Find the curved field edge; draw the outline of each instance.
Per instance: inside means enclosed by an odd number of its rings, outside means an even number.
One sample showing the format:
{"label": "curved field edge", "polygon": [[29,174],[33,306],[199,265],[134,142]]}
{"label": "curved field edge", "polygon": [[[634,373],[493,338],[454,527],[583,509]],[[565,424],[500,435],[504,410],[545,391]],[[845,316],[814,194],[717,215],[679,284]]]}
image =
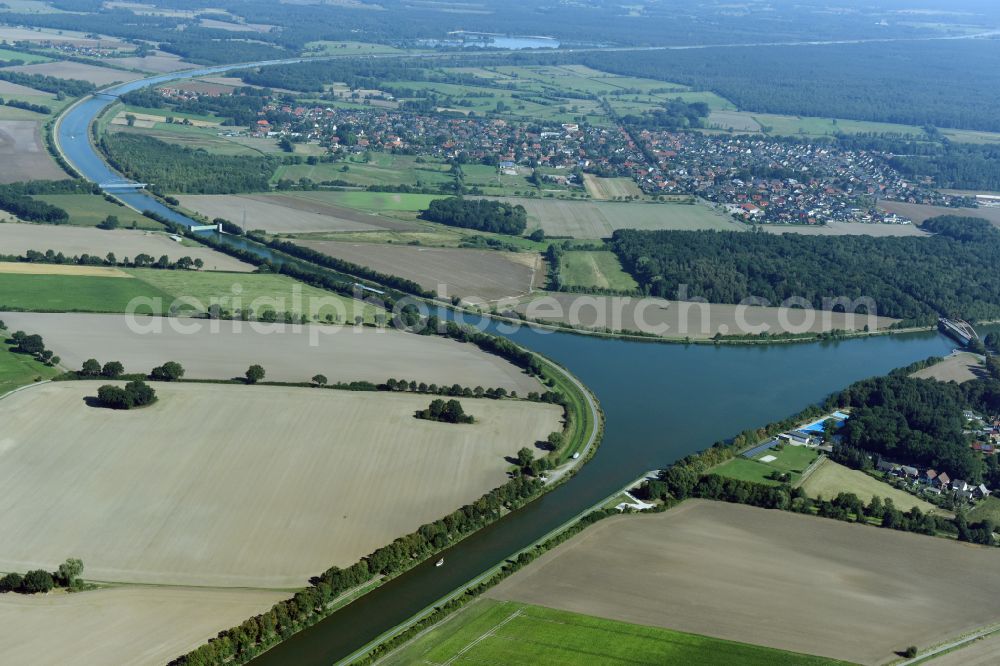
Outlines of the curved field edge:
{"label": "curved field edge", "polygon": [[[320,577],[314,577],[312,586],[296,593],[294,597],[275,605],[270,612],[249,619],[239,626],[220,632],[218,637],[187,654],[174,659],[171,664],[192,664],[225,662],[246,663],[302,630],[308,628],[403,573],[433,558],[511,512],[516,510],[565,482],[595,453],[603,432],[603,416],[595,397],[582,383],[561,366],[539,354],[531,352],[540,362],[543,382],[566,396],[564,446],[551,454],[557,461],[570,460],[554,472],[549,483],[517,477],[485,495],[478,501],[455,512],[451,516],[479,507],[499,498],[506,498],[498,508],[482,516],[472,528],[439,547],[433,546],[411,558],[412,544],[407,543],[425,533],[427,525],[363,559],[348,569],[332,568]],[[385,573],[371,570],[369,562],[381,561],[380,552],[400,543],[407,544],[404,557],[397,567]],[[542,541],[557,538],[565,530],[579,524],[579,519],[591,513],[592,508],[520,551],[525,553]],[[478,577],[477,581],[488,578],[502,567],[502,562]],[[269,615],[287,619],[284,623],[260,619]],[[403,625],[386,633],[405,632],[408,626]],[[452,598],[465,591],[468,586],[463,587],[451,594]],[[385,633],[375,641],[386,640]]]}

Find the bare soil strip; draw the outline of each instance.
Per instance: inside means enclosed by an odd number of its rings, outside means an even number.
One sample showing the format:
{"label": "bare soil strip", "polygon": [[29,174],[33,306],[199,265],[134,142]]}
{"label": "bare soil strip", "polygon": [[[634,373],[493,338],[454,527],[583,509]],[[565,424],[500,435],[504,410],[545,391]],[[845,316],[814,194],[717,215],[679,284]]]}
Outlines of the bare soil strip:
{"label": "bare soil strip", "polygon": [[617,332],[641,332],[672,338],[708,339],[719,333],[723,335],[757,335],[764,330],[771,335],[785,333],[818,333],[835,330],[860,331],[867,325],[871,331],[883,329],[898,321],[891,318],[806,309],[683,302],[652,298],[596,296],[565,293],[552,293],[518,306],[517,310],[536,320],[563,322],[586,328],[609,328]]}
{"label": "bare soil strip", "polygon": [[179,197],[182,205],[211,219],[220,217],[240,225],[245,224],[247,229],[262,229],[270,233],[291,233],[394,230],[410,230],[418,227],[412,224],[304,198],[285,195],[262,195],[237,196],[223,195],[187,195]]}
{"label": "bare soil strip", "polygon": [[28,263],[0,262],[0,273],[36,275],[66,275],[123,278],[133,278],[129,274],[116,268],[108,267],[72,265],[40,264]]}
{"label": "bare soil strip", "polygon": [[413,280],[426,289],[436,292],[438,296],[449,298],[458,296],[470,302],[480,303],[522,296],[531,292],[536,269],[542,264],[538,253],[512,253],[484,250],[445,248],[433,248],[333,241],[298,241],[299,244],[334,257],[369,267],[377,271]]}
{"label": "bare soil strip", "polygon": [[[68,177],[58,166],[46,150],[42,142],[40,121],[32,120],[0,120],[0,183],[8,183],[34,179],[41,180],[61,180]],[[10,215],[0,211],[0,220]]]}
{"label": "bare soil strip", "polygon": [[869,664],[881,664],[897,659],[894,652],[912,644],[926,648],[1000,619],[1000,600],[994,592],[1000,581],[995,550],[931,537],[746,506],[691,500],[664,514],[607,519],[550,552],[492,590],[489,596],[615,619]]}

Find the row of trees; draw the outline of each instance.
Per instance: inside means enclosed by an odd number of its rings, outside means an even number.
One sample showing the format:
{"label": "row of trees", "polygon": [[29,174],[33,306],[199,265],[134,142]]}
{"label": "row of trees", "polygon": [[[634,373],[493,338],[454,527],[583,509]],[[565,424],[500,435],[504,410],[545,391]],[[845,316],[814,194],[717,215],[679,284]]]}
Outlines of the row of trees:
{"label": "row of trees", "polygon": [[8,573],[0,579],[0,593],[12,593],[29,594],[46,593],[57,586],[72,589],[78,589],[83,586],[80,577],[84,568],[82,560],[74,558],[69,558],[59,566],[55,573],[40,569],[29,571],[23,575],[15,572]]}
{"label": "row of trees", "polygon": [[454,198],[438,199],[431,201],[427,209],[420,213],[420,218],[450,226],[474,229],[482,231],[512,235],[521,235],[527,227],[527,214],[523,206],[490,200]]}
{"label": "row of trees", "polygon": [[[12,350],[16,353],[26,354],[47,365],[52,366],[56,365],[61,361],[60,357],[55,355],[52,351],[46,348],[42,336],[37,334],[28,334],[23,331],[19,330],[12,334],[10,340],[13,344]],[[6,330],[6,325],[0,320],[0,330]]]}
{"label": "row of trees", "polygon": [[92,92],[96,89],[95,85],[87,81],[36,74],[26,73],[0,69],[0,81],[5,81],[19,85],[47,92],[64,95],[68,97],[81,97]]}
{"label": "row of trees", "polygon": [[47,106],[32,103],[21,100],[11,99],[5,100],[0,97],[0,105],[5,105],[9,107],[25,110],[40,114],[47,115],[51,113],[51,108]]}
{"label": "row of trees", "polygon": [[157,259],[145,253],[138,254],[130,260],[127,256],[119,260],[113,252],[109,252],[104,258],[94,255],[86,254],[76,255],[68,257],[61,252],[56,252],[50,249],[43,252],[36,250],[27,250],[23,256],[13,255],[0,255],[6,261],[19,261],[28,263],[64,264],[77,265],[100,266],[123,266],[127,267],[188,270],[194,270],[201,269],[204,265],[203,259],[197,258],[193,259],[189,256],[180,257],[175,261],[171,261],[167,255],[162,255]]}
{"label": "row of trees", "polygon": [[789,298],[800,298],[813,307],[822,308],[826,298],[873,299],[879,314],[929,324],[939,316],[959,315],[966,319],[979,320],[1000,317],[1000,272],[984,269],[1000,264],[1000,232],[982,219],[945,216],[923,223],[936,234],[930,238],[907,237],[831,236],[703,231],[657,231],[615,230],[610,244],[625,268],[649,295],[675,298],[686,289],[686,297],[700,297],[715,303],[739,303],[751,297],[764,298],[773,306]]}

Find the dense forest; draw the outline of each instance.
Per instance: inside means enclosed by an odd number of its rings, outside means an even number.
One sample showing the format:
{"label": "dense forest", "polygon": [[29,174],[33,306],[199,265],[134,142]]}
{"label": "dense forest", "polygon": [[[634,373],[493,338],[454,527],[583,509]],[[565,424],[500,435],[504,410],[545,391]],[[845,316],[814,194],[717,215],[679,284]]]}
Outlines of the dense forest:
{"label": "dense forest", "polygon": [[624,267],[650,295],[674,298],[685,284],[687,297],[700,297],[716,303],[739,303],[750,296],[767,299],[773,306],[792,297],[803,298],[816,308],[823,308],[825,298],[874,299],[878,314],[928,324],[943,314],[978,320],[1000,317],[1000,252],[1000,232],[982,219],[947,216],[926,221],[925,228],[936,234],[931,237],[810,236],[791,233],[688,231],[654,231],[616,230],[610,243]]}
{"label": "dense forest", "polygon": [[224,194],[268,190],[270,179],[278,164],[275,159],[267,157],[223,156],[166,143],[151,137],[136,134],[110,133],[102,137],[100,145],[111,164],[129,178],[150,184],[154,191],[208,194]]}
{"label": "dense forest", "polygon": [[958,384],[933,380],[917,379],[899,373],[857,382],[834,397],[838,405],[852,407],[851,416],[840,433],[843,437],[842,446],[881,456],[892,462],[928,467],[948,473],[951,478],[976,483],[986,481],[991,488],[1000,485],[1000,469],[994,456],[986,458],[971,449],[966,435],[963,411],[969,409],[988,415],[1000,412],[1000,381],[995,377]]}
{"label": "dense forest", "polygon": [[744,47],[589,54],[575,56],[591,67],[620,74],[676,82],[719,93],[745,110],[793,115],[841,118],[944,127],[1000,131],[1000,51],[995,40],[953,40],[941,41],[803,46]]}
{"label": "dense forest", "polygon": [[420,214],[420,218],[446,225],[504,234],[521,235],[527,227],[527,216],[524,207],[503,202],[477,199],[454,198],[431,200],[429,207]]}

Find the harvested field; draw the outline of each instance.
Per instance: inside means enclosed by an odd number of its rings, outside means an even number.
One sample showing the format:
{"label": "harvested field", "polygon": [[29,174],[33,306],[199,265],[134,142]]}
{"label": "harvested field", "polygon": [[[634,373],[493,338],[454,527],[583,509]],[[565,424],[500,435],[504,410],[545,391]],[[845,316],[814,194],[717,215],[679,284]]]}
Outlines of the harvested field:
{"label": "harvested field", "polygon": [[910,218],[914,223],[919,225],[929,218],[946,215],[951,216],[976,217],[988,220],[996,226],[1000,227],[1000,207],[955,208],[887,201],[879,201],[879,207],[885,211]]}
{"label": "harvested field", "polygon": [[51,29],[36,29],[3,25],[0,29],[0,42],[7,42],[11,43],[21,41],[61,43],[71,43],[78,46],[84,46],[95,47],[100,45],[106,48],[111,48],[124,45],[120,40],[104,36],[99,40],[86,37],[83,33]]}
{"label": "harvested field", "polygon": [[153,73],[165,73],[194,68],[192,64],[184,61],[177,55],[156,51],[150,55],[143,57],[123,57],[114,59],[112,63],[125,68],[136,69]]}
{"label": "harvested field", "polygon": [[866,325],[873,331],[885,328],[899,320],[884,317],[793,308],[712,304],[676,301],[653,298],[600,296],[565,293],[549,293],[544,296],[517,306],[516,310],[535,320],[561,322],[583,327],[647,333],[672,338],[708,339],[719,333],[726,335],[760,334],[761,330],[773,335],[783,333],[817,333],[834,330],[863,330]]}
{"label": "harvested field", "polygon": [[827,500],[832,500],[841,492],[851,492],[868,504],[874,496],[891,499],[896,507],[903,511],[907,511],[916,506],[924,513],[933,512],[944,515],[945,513],[929,503],[904,491],[897,489],[858,470],[854,470],[826,458],[801,486],[809,497],[816,498],[821,497]]}
{"label": "harvested field", "polygon": [[743,132],[759,132],[763,130],[759,122],[750,114],[734,111],[714,110],[710,112],[707,123],[709,127],[717,127],[721,129],[731,129]]}
{"label": "harvested field", "polygon": [[929,236],[913,224],[878,224],[852,223],[831,221],[822,226],[764,224],[759,226],[762,230],[772,233],[794,233],[806,235],[830,236],[843,235],[867,235],[875,237]]}
{"label": "harvested field", "polygon": [[242,376],[249,364],[260,363],[266,370],[270,381],[304,382],[319,372],[327,376],[331,382],[362,380],[382,382],[391,377],[448,385],[499,387],[522,394],[542,390],[540,383],[500,357],[483,352],[474,346],[441,338],[366,327],[298,326],[231,321],[179,320],[164,318],[138,318],[141,329],[131,330],[126,315],[106,315],[0,312],[9,329],[41,334],[66,367],[78,367],[89,357],[120,360],[130,371],[147,372],[166,361],[175,359],[185,367],[187,378],[215,379]]}
{"label": "harvested field", "polygon": [[457,296],[470,303],[480,303],[521,296],[530,292],[544,274],[541,257],[536,253],[516,253],[482,250],[447,248],[432,248],[332,241],[300,241],[298,244],[343,260],[366,266],[380,272],[410,279],[443,297],[450,298]]}
{"label": "harvested field", "polygon": [[0,95],[8,96],[9,95],[15,96],[44,97],[50,99],[56,98],[54,94],[6,81],[0,81]]}
{"label": "harvested field", "polygon": [[30,263],[0,262],[0,274],[45,275],[88,276],[97,277],[130,278],[129,274],[119,269],[111,267],[73,265],[39,264]]}
{"label": "harvested field", "polygon": [[104,257],[109,252],[113,252],[119,259],[134,258],[137,254],[144,253],[157,258],[163,255],[174,261],[184,256],[203,259],[206,270],[214,270],[236,272],[252,272],[255,267],[204,246],[189,247],[173,240],[166,234],[120,229],[110,231],[84,227],[25,224],[0,224],[0,254],[15,254],[22,255],[29,250],[44,252],[51,249],[71,257],[86,254]]}
{"label": "harvested field", "polygon": [[[44,146],[41,134],[41,122],[34,120],[0,120],[0,183],[8,183],[29,180],[62,180],[68,177],[51,157]],[[0,217],[7,214],[0,211]]]}
{"label": "harvested field", "polygon": [[278,591],[145,587],[115,587],[81,593],[26,596],[14,594],[0,595],[0,622],[4,628],[2,634],[7,637],[4,658],[10,663],[59,666],[72,663],[87,664],[164,664],[205,642],[219,632],[269,608],[289,595]]}
{"label": "harvested field", "polygon": [[5,509],[0,516],[0,528],[7,537],[0,546],[0,571],[53,567],[70,553],[84,560],[89,580],[213,586],[286,588],[305,584],[308,577],[333,565],[346,566],[379,547],[474,500],[507,480],[508,456],[560,429],[562,410],[558,406],[509,400],[461,399],[477,423],[457,425],[416,419],[413,414],[431,401],[428,395],[359,392],[286,387],[180,383],[155,383],[159,402],[142,410],[124,412],[87,406],[84,398],[95,395],[100,382],[59,382],[26,389],[0,401],[4,430],[0,469]]}
{"label": "harvested field", "polygon": [[341,231],[404,230],[416,228],[415,225],[314,200],[286,195],[272,195],[262,194],[237,196],[225,195],[183,195],[178,198],[184,207],[197,212],[211,219],[220,217],[242,225],[245,216],[247,229],[262,229],[270,233],[330,232]]}
{"label": "harvested field", "polygon": [[10,71],[49,76],[65,79],[76,79],[90,82],[98,86],[104,86],[116,82],[127,82],[142,78],[142,74],[132,72],[113,69],[72,61],[54,61],[52,62],[6,68]]}
{"label": "harvested field", "polygon": [[661,515],[615,517],[602,521],[536,561],[486,594],[492,598],[544,605],[558,609],[869,664],[880,664],[896,659],[895,651],[912,644],[923,648],[1000,619],[1000,601],[993,592],[1000,579],[993,550],[925,536],[740,505],[691,500]]}
{"label": "harvested field", "polygon": [[588,193],[594,200],[608,200],[626,197],[643,197],[643,193],[631,178],[604,178],[589,174],[584,174],[584,185]]}
{"label": "harvested field", "polygon": [[737,222],[720,210],[716,210],[701,203],[688,204],[666,203],[632,203],[510,198],[502,198],[507,202],[524,206],[528,213],[528,229],[542,228],[548,236],[565,236],[594,239],[610,237],[614,230],[626,228],[648,230],[688,230],[705,229],[728,230],[745,230],[745,225]]}
{"label": "harvested field", "polygon": [[934,365],[915,372],[911,376],[917,378],[929,378],[944,382],[955,382],[960,384],[975,379],[988,377],[984,364],[976,354],[964,352],[952,353],[942,361]]}

